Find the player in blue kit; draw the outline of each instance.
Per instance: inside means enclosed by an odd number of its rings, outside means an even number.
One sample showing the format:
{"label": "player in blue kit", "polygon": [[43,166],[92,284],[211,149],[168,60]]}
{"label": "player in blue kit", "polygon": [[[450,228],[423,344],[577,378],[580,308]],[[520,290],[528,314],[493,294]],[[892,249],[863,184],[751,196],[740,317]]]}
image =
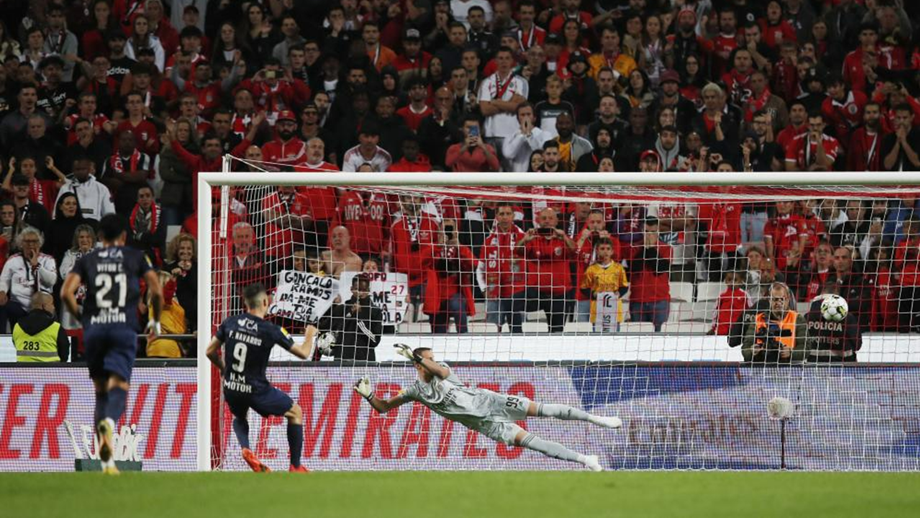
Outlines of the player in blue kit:
{"label": "player in blue kit", "polygon": [[[140,279],[145,280],[155,318],[149,322],[146,330],[149,341],[160,333],[160,318],[163,300],[157,274],[143,252],[125,246],[129,221],[123,216],[113,214],[103,217],[99,224],[99,232],[104,248],[91,251],[77,261],[72,271],[68,274],[61,291],[61,297],[67,309],[77,318],[82,320],[87,362],[95,390],[95,407],[94,418],[100,446],[99,452],[104,474],[118,474],[113,457],[113,434],[115,425],[124,413],[131,375],[136,355],[139,324],[137,307],[140,297]],[[82,312],[77,302],[76,292],[83,282],[87,287]]]}
{"label": "player in blue kit", "polygon": [[[311,325],[307,327],[305,339],[301,345],[295,345],[290,335],[282,328],[264,320],[269,307],[269,298],[263,285],[257,283],[247,286],[243,291],[246,313],[228,318],[220,325],[207,350],[207,357],[221,370],[224,397],[234,417],[232,427],[241,447],[244,460],[255,472],[270,472],[269,468],[260,461],[250,449],[247,414],[250,407],[262,416],[283,416],[288,420],[287,433],[290,450],[290,472],[304,472],[308,471],[301,463],[301,454],[304,439],[301,408],[284,392],[270,385],[266,377],[266,370],[272,348],[277,345],[302,359],[308,359],[312,352],[312,345],[317,329]],[[222,344],[224,349],[222,358],[220,351]]]}

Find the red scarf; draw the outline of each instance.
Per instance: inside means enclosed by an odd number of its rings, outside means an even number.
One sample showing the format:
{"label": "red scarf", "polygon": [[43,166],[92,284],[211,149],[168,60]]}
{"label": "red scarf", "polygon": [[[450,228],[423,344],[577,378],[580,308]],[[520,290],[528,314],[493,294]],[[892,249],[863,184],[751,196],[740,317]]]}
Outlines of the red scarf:
{"label": "red scarf", "polygon": [[44,206],[46,205],[46,198],[45,200],[46,191],[40,181],[33,179],[30,182],[30,197],[31,201],[38,203]]}
{"label": "red scarf", "polygon": [[[150,208],[150,224],[147,232],[152,234],[156,232],[158,227],[160,207],[154,202]],[[130,225],[133,230],[137,231],[137,219],[141,211],[139,204],[136,204],[130,217]]]}
{"label": "red scarf", "polygon": [[753,93],[748,102],[748,107],[745,114],[745,119],[747,122],[751,122],[755,113],[763,109],[772,96],[771,92],[765,88],[760,98],[757,98]]}
{"label": "red scarf", "polygon": [[[120,153],[116,152],[110,159],[110,165],[117,174],[122,175],[126,172]],[[137,165],[141,158],[141,154],[136,148],[132,153],[132,154],[129,160],[129,167],[128,172],[133,172],[137,170]]]}

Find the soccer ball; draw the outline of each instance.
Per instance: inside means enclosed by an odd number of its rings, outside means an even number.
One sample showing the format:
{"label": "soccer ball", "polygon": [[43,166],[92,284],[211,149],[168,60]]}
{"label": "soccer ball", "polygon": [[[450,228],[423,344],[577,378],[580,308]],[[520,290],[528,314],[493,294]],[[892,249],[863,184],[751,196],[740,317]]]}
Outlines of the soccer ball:
{"label": "soccer ball", "polygon": [[821,302],[821,313],[824,319],[831,322],[840,322],[844,320],[848,313],[848,305],[845,299],[838,295],[829,295]]}

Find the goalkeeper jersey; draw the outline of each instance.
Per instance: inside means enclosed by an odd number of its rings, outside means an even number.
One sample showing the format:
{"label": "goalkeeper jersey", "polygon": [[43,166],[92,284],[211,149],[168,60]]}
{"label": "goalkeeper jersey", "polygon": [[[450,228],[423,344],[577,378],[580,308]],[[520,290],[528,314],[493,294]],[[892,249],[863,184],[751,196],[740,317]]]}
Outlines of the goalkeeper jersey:
{"label": "goalkeeper jersey", "polygon": [[451,370],[448,377],[444,379],[435,377],[427,383],[419,379],[402,391],[401,395],[407,399],[419,402],[445,418],[461,421],[465,418],[480,418],[490,416],[493,412],[493,400],[490,396],[492,392],[485,389],[470,387],[457,377],[453,370],[445,363],[438,362],[442,366]]}

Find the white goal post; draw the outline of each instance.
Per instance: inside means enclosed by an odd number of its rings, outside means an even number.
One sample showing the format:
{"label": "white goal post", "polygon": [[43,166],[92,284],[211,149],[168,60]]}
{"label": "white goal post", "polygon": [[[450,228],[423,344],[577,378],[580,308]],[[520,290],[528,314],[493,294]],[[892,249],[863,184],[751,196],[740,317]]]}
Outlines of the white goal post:
{"label": "white goal post", "polygon": [[[212,413],[210,392],[220,388],[212,379],[212,367],[205,354],[212,335],[213,320],[212,237],[212,188],[220,186],[263,186],[398,187],[417,189],[432,186],[445,188],[437,192],[447,192],[448,187],[529,186],[555,187],[560,186],[658,186],[662,187],[751,186],[819,186],[831,188],[835,186],[877,186],[883,194],[888,187],[897,193],[897,186],[920,186],[920,173],[908,172],[873,173],[867,172],[830,173],[826,172],[762,173],[563,173],[557,174],[535,173],[305,173],[231,172],[230,159],[225,157],[223,172],[200,173],[197,180],[197,222],[199,259],[198,292],[202,305],[197,316],[197,376],[199,390],[197,400],[197,464],[200,471],[212,470]],[[227,203],[221,203],[221,211],[227,211]]]}

